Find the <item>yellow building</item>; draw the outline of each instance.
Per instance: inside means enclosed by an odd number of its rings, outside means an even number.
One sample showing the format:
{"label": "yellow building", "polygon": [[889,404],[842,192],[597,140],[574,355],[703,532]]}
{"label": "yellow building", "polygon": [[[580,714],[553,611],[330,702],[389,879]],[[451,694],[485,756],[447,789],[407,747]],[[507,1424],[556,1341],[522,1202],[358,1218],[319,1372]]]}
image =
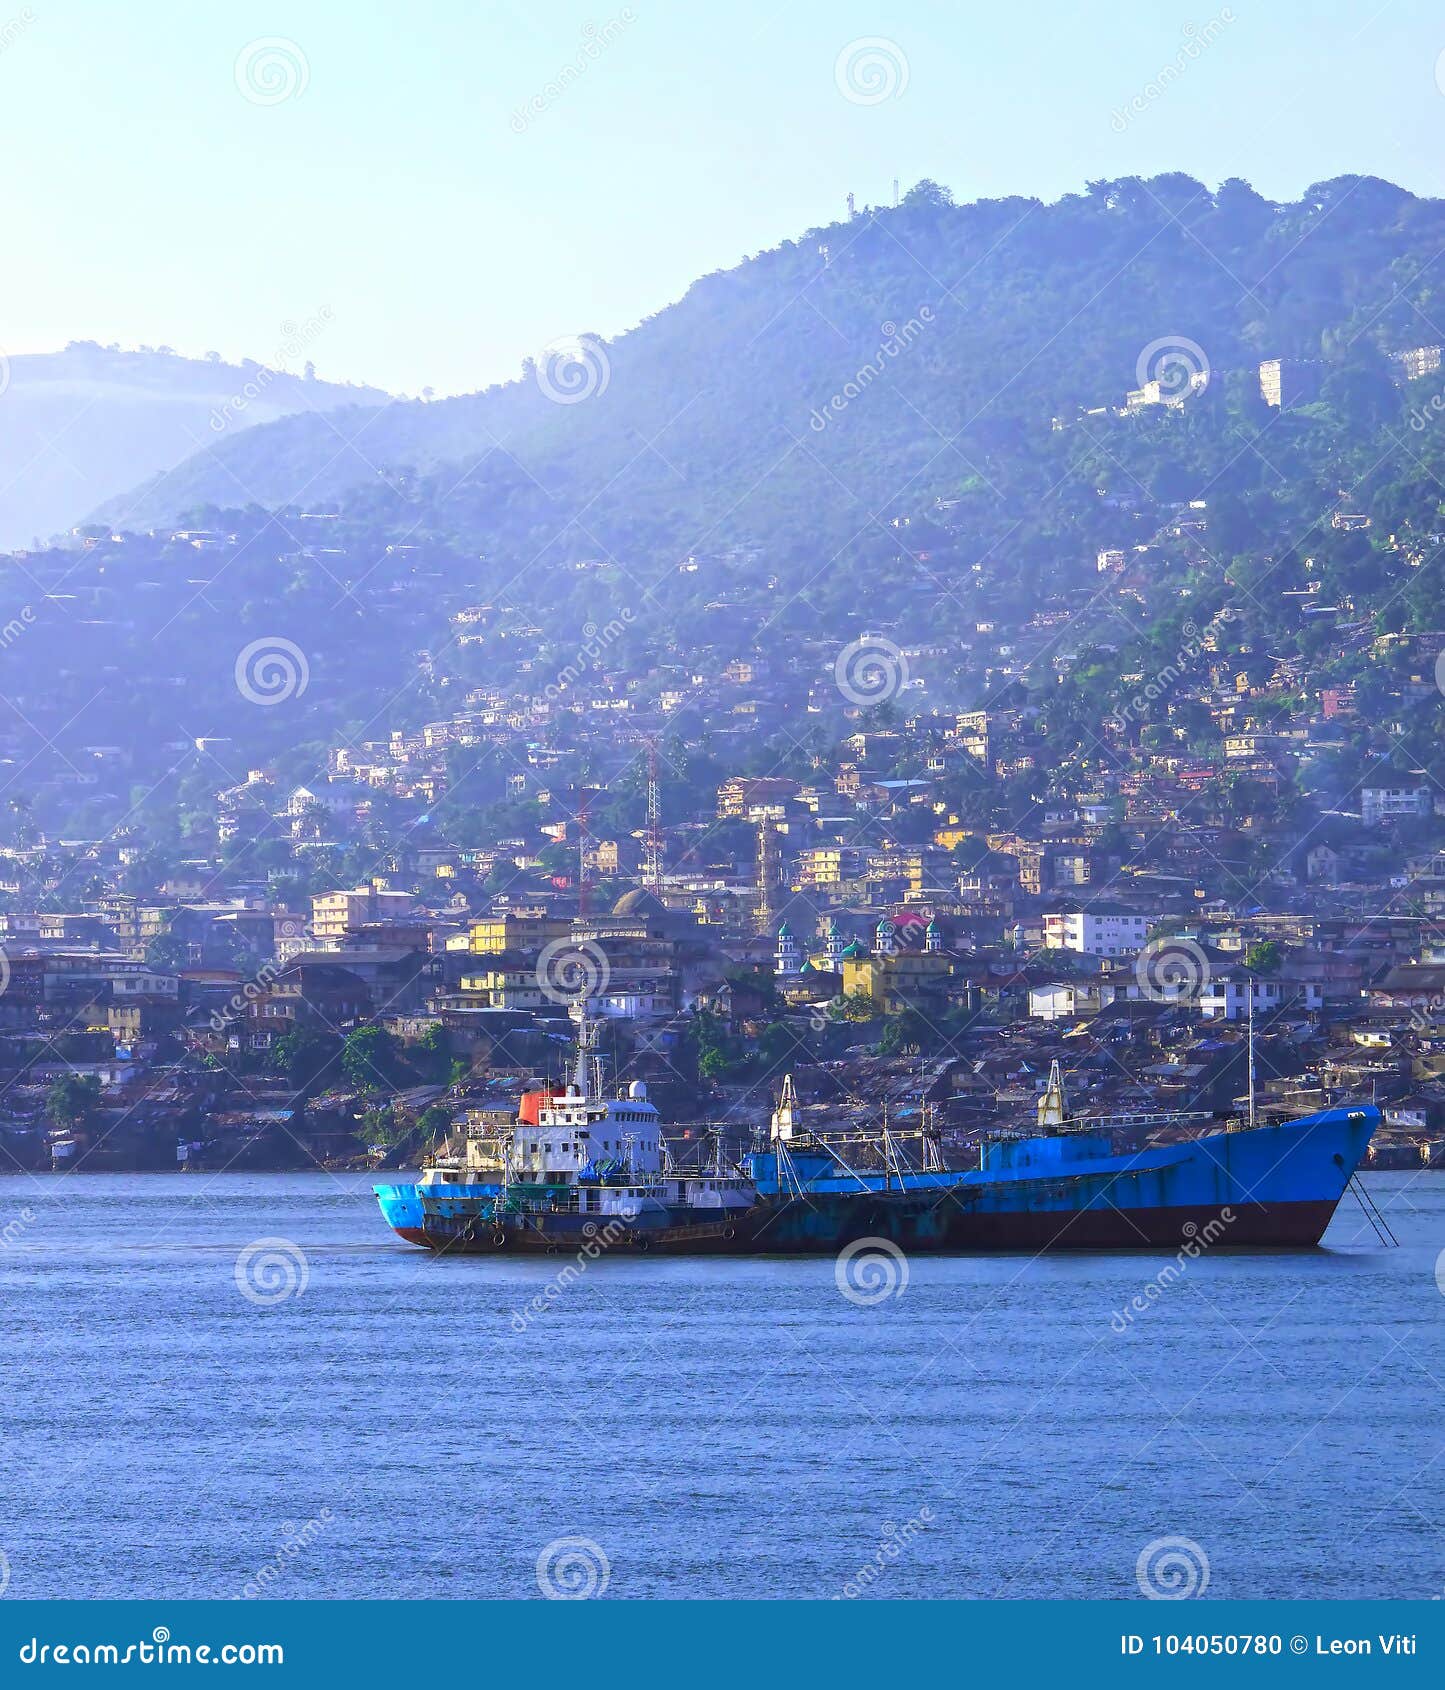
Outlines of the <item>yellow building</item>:
{"label": "yellow building", "polygon": [[486,918],[473,924],[470,930],[468,948],[476,955],[493,955],[506,951],[538,951],[553,940],[571,937],[572,921],[566,918],[511,914],[503,916]]}
{"label": "yellow building", "polygon": [[412,914],[416,901],[412,894],[402,891],[390,891],[373,885],[354,889],[316,895],[312,899],[312,935],[317,945],[323,947],[338,943],[348,933],[365,924],[397,919]]}
{"label": "yellow building", "polygon": [[951,969],[950,960],[941,953],[909,950],[885,954],[871,953],[855,942],[843,950],[840,962],[843,996],[868,995],[885,1014],[898,1014],[909,1008],[925,1008],[938,1002]]}

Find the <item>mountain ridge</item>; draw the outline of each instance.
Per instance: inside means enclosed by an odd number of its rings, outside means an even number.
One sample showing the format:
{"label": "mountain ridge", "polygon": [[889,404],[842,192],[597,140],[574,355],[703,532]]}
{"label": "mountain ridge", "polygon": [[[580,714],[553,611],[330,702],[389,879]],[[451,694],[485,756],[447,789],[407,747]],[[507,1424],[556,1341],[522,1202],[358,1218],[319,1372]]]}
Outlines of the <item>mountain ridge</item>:
{"label": "mountain ridge", "polygon": [[[920,183],[898,208],[868,209],[700,279],[677,301],[611,341],[580,335],[505,384],[442,401],[401,401],[320,421],[297,416],[215,443],[127,502],[134,519],[151,526],[244,502],[281,510],[299,499],[370,502],[429,479],[430,516],[477,539],[499,535],[480,507],[513,505],[533,544],[580,506],[589,512],[575,547],[644,544],[656,559],[719,523],[729,540],[745,539],[759,484],[777,493],[767,521],[782,520],[796,540],[808,532],[797,511],[837,479],[855,494],[860,510],[939,466],[965,480],[992,450],[1057,412],[1119,402],[1149,344],[1182,337],[1218,369],[1280,355],[1317,358],[1330,335],[1421,341],[1445,315],[1445,299],[1426,272],[1425,255],[1445,233],[1445,206],[1372,178],[1346,177],[1311,187],[1299,201],[1276,205],[1235,179],[1214,190],[1179,174],[1099,183],[1051,203],[1020,197],[958,206],[935,183]],[[890,329],[931,317],[864,393],[835,409],[835,399],[878,363]]]}
{"label": "mountain ridge", "polygon": [[[310,368],[302,376],[251,360],[231,364],[217,356],[186,358],[166,348],[123,348],[75,340],[58,352],[15,354],[3,359],[3,392],[0,396],[0,461],[12,466],[9,478],[0,481],[0,546],[19,547],[82,523],[101,501],[123,498],[141,478],[164,473],[193,454],[200,443],[299,411],[316,413],[336,405],[387,399],[380,389],[321,381]],[[317,329],[308,323],[292,336],[298,358]]]}

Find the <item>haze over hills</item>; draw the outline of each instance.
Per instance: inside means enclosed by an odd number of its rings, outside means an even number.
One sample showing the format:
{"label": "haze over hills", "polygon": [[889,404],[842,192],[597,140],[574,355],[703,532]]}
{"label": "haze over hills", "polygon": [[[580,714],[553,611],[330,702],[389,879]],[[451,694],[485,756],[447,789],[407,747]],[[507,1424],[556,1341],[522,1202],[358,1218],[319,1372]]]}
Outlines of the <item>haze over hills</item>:
{"label": "haze over hills", "polygon": [[461,542],[503,545],[525,556],[608,553],[663,563],[674,550],[767,538],[771,546],[842,544],[903,488],[964,495],[1015,478],[1009,463],[1052,417],[1120,401],[1152,344],[1187,338],[1220,376],[1273,356],[1340,359],[1437,339],[1445,304],[1431,260],[1445,231],[1445,206],[1374,179],[1339,178],[1278,206],[1236,179],[1213,191],[1184,175],[1096,183],[1053,204],[1022,198],[956,206],[933,184],[921,183],[898,209],[868,210],[699,281],[675,304],[608,344],[584,338],[508,385],[439,403],[401,403],[329,419],[296,416],[210,444],[142,496],[107,506],[105,516],[147,525],[189,518],[205,508],[344,500],[369,513],[406,491],[400,524]]}
{"label": "haze over hills", "polygon": [[[1212,191],[1184,176],[1098,183],[1053,205],[1022,199],[956,207],[933,185],[696,283],[683,300],[612,343],[581,343],[509,385],[451,401],[344,407],[229,433],[145,492],[114,503],[110,538],[33,554],[0,580],[0,645],[16,716],[4,743],[43,822],[83,831],[108,828],[137,800],[176,841],[204,836],[213,785],[264,763],[303,783],[329,767],[336,746],[445,719],[501,689],[575,703],[600,669],[634,677],[627,710],[657,709],[694,667],[830,665],[844,643],[873,628],[916,654],[920,705],[972,709],[1002,688],[1047,709],[1055,746],[1089,746],[1110,714],[1129,722],[1130,675],[1158,673],[1210,618],[1228,611],[1231,642],[1293,661],[1314,687],[1359,668],[1314,609],[1367,633],[1437,626],[1428,559],[1445,534],[1441,375],[1389,355],[1440,344],[1445,305],[1432,261],[1445,236],[1445,206],[1372,179],[1342,178],[1277,207],[1236,181]],[[481,837],[501,764],[457,772],[411,819]],[[237,679],[237,651],[280,641],[307,683],[276,710],[259,709]],[[1262,396],[1259,361],[1294,359],[1311,389],[1280,409]],[[767,717],[750,757],[765,770],[798,720]],[[1435,718],[1420,711],[1392,753],[1419,760]],[[1165,389],[1183,372],[1178,404],[1123,402],[1150,377]],[[680,742],[735,724],[681,717]],[[1359,777],[1346,760],[1318,780],[1331,793]],[[1099,555],[1148,562],[1102,573]]]}
{"label": "haze over hills", "polygon": [[316,413],[342,404],[383,402],[388,396],[378,390],[291,374],[250,361],[232,365],[215,356],[192,360],[164,348],[127,350],[74,341],[59,352],[15,355],[7,359],[8,383],[0,400],[0,462],[6,466],[0,485],[0,546],[28,546],[82,521],[94,506],[181,462],[220,434],[237,433],[295,412]]}

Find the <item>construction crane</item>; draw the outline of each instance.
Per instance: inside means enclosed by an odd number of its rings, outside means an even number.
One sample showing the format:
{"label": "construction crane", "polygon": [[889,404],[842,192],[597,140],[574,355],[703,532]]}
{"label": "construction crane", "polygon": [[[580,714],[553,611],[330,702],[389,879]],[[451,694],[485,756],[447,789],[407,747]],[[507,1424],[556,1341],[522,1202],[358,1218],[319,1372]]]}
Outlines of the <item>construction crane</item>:
{"label": "construction crane", "polygon": [[664,850],[660,811],[660,787],[658,746],[656,736],[650,734],[647,739],[647,809],[644,874],[645,884],[660,899],[664,872]]}

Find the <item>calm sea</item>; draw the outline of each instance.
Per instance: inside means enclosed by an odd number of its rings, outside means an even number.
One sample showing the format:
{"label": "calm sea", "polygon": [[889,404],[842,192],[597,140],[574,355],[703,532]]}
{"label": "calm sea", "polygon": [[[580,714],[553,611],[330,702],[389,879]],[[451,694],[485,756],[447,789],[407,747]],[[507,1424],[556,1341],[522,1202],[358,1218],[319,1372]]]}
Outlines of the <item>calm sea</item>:
{"label": "calm sea", "polygon": [[840,1294],[832,1261],[603,1259],[560,1285],[568,1260],[432,1259],[392,1239],[361,1176],[102,1176],[0,1178],[0,1538],[12,1596],[475,1597],[537,1595],[540,1582],[611,1596],[1137,1597],[1141,1579],[1226,1597],[1427,1597],[1445,1594],[1445,1307],[1436,1268],[1445,1240],[1445,1174],[1373,1175],[1367,1183],[1401,1241],[1384,1249],[1348,1195],[1319,1253],[1207,1255],[1160,1283],[1161,1256],[915,1259],[902,1292],[863,1306]]}

